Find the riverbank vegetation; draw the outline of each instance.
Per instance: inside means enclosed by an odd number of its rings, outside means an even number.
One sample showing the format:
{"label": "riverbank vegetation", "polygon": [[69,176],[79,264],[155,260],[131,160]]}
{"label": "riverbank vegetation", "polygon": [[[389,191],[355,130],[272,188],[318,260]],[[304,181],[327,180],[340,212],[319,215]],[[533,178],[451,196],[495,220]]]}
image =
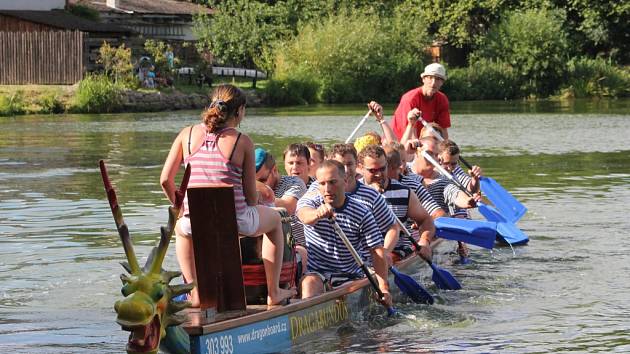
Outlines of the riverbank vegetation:
{"label": "riverbank vegetation", "polygon": [[620,3],[598,0],[590,0],[462,1],[454,3],[437,0],[413,0],[378,3],[363,1],[325,0],[292,0],[273,2],[240,0],[208,1],[217,10],[212,17],[200,16],[196,18],[196,32],[200,38],[198,49],[213,52],[216,61],[237,66],[256,67],[270,73],[270,80],[265,90],[268,102],[277,105],[321,102],[334,103],[367,101],[373,99],[392,103],[406,90],[418,85],[422,68],[431,61],[425,49],[438,42],[445,49],[450,48],[460,59],[447,62],[449,79],[442,88],[452,100],[591,97],[630,97],[630,46],[626,26],[630,8]]}

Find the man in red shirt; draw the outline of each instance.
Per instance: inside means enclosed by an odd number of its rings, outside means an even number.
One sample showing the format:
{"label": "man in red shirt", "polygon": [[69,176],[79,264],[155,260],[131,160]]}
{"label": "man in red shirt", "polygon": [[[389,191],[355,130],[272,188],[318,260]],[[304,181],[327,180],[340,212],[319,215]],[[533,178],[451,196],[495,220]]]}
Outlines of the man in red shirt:
{"label": "man in red shirt", "polygon": [[[444,130],[444,138],[448,140],[448,135],[447,128],[451,127],[448,97],[439,90],[447,78],[445,69],[441,64],[433,63],[425,67],[424,71],[421,75],[422,82],[422,86],[409,91],[403,95],[391,121],[391,126],[399,141],[404,144],[407,140],[416,139],[420,136],[420,131],[424,125],[415,117],[420,114],[424,120],[428,122],[437,122]],[[412,123],[409,129],[406,128]]]}

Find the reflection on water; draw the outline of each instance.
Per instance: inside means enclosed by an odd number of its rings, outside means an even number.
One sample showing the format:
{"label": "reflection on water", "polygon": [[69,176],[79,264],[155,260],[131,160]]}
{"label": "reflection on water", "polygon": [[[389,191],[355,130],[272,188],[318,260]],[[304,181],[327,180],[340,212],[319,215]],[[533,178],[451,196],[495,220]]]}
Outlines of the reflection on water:
{"label": "reflection on water", "polygon": [[[626,236],[630,223],[623,213],[630,202],[630,148],[627,142],[629,101],[591,102],[572,107],[534,106],[528,103],[502,104],[454,103],[452,137],[462,146],[464,154],[516,195],[530,210],[518,225],[532,238],[530,245],[516,249],[502,248],[491,252],[474,249],[473,264],[464,267],[443,263],[465,286],[460,292],[436,290],[425,268],[414,274],[438,298],[434,307],[402,302],[400,309],[416,318],[372,323],[359,319],[293,350],[297,352],[470,352],[629,351],[630,286],[625,281],[630,268],[626,255],[630,242]],[[167,222],[167,203],[158,184],[161,165],[179,128],[198,122],[198,112],[164,114],[35,116],[6,119],[0,122],[0,348],[2,352],[90,353],[122,352],[128,335],[115,326],[113,304],[120,296],[119,263],[124,257],[101,184],[96,161],[105,158],[138,253],[143,259],[159,238],[159,226]],[[303,109],[251,110],[242,127],[260,145],[267,146],[279,158],[286,143],[310,139],[328,144],[344,139],[365,112],[363,106],[328,106]],[[177,268],[172,246],[164,265],[168,269]],[[362,131],[379,129],[373,120]]]}

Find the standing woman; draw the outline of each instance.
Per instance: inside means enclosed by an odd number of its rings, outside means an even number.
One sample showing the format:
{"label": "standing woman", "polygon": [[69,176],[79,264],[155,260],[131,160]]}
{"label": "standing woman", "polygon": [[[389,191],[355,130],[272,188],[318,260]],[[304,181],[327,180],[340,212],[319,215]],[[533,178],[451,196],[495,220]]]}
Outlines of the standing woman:
{"label": "standing woman", "polygon": [[[233,85],[220,85],[212,92],[212,101],[208,109],[202,113],[202,123],[183,129],[173,143],[163,168],[160,180],[163,190],[172,204],[175,199],[175,177],[182,163],[191,165],[191,175],[188,187],[213,183],[234,185],[234,199],[239,235],[254,236],[264,234],[262,253],[268,291],[267,305],[280,304],[295,294],[294,290],[280,289],[279,284],[283,253],[284,240],[279,213],[268,207],[256,205],[258,197],[256,189],[254,147],[251,138],[236,129],[244,118],[246,98],[243,92]],[[188,211],[187,195],[184,201],[184,216],[179,219],[176,226],[176,251],[179,264],[186,281],[191,282],[196,280],[196,274],[190,221]],[[200,306],[196,287],[190,295],[193,306]]]}

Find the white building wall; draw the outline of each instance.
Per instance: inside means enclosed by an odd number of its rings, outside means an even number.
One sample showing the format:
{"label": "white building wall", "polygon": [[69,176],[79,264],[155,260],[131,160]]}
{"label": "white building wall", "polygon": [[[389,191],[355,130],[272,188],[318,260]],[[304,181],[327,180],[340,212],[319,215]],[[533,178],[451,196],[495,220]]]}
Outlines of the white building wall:
{"label": "white building wall", "polygon": [[0,0],[0,10],[20,10],[43,11],[48,11],[54,9],[63,9],[65,5],[65,0]]}

